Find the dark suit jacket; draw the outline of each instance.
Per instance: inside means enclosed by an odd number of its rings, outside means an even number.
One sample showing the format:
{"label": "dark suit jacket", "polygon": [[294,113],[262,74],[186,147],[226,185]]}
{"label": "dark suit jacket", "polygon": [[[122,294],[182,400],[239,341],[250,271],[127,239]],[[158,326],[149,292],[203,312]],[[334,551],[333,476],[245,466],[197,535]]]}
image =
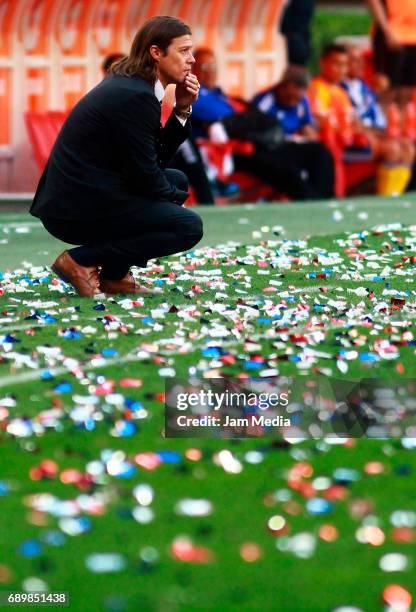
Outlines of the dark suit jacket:
{"label": "dark suit jacket", "polygon": [[187,138],[190,132],[190,120],[183,126],[172,112],[163,130],[160,123],[161,109],[152,86],[141,78],[110,75],[80,100],[70,113],[59,134],[39,183],[30,211],[33,216],[67,219],[100,218],[124,214],[140,208],[151,206],[154,201],[171,201],[182,204],[188,195],[169,182],[163,171],[181,143]]}

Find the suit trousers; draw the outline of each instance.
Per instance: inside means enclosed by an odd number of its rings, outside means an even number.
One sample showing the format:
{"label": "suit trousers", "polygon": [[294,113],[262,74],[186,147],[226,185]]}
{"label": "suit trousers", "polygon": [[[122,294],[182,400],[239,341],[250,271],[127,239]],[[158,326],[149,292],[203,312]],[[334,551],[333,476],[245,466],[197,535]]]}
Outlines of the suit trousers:
{"label": "suit trousers", "polygon": [[[80,266],[102,266],[101,274],[107,278],[117,280],[125,276],[132,265],[146,267],[148,260],[188,250],[199,242],[203,234],[202,220],[196,213],[173,202],[163,201],[150,202],[147,207],[138,209],[136,213],[131,213],[93,221],[50,218],[41,218],[42,222],[47,231],[55,237],[70,244],[82,245],[69,250],[70,255]],[[188,187],[187,177],[180,171],[168,168],[165,172],[168,180],[181,190],[187,191]]]}

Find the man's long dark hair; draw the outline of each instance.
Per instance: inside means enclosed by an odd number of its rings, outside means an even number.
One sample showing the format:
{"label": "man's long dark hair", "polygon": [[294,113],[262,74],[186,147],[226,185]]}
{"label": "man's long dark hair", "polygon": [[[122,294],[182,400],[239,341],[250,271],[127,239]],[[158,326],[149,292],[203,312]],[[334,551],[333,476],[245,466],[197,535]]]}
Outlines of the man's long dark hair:
{"label": "man's long dark hair", "polygon": [[150,47],[155,44],[165,53],[174,38],[186,35],[191,35],[191,30],[185,23],[180,20],[170,16],[158,16],[146,21],[135,36],[129,55],[113,64],[110,69],[110,73],[126,76],[140,76],[151,84],[155,83],[157,79],[156,72],[156,63],[150,53]]}

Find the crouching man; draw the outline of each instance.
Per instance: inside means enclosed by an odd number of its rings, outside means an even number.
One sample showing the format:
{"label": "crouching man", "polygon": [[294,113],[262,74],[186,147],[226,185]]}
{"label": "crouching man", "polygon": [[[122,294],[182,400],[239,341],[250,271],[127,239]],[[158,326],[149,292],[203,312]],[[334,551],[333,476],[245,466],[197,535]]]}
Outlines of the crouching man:
{"label": "crouching man", "polygon": [[[145,267],[149,259],[169,255],[192,248],[203,237],[202,222],[198,215],[182,206],[188,195],[187,178],[181,171],[164,169],[181,143],[189,136],[191,107],[198,96],[199,86],[197,78],[191,72],[193,63],[191,32],[187,25],[172,17],[158,16],[147,21],[135,36],[130,54],[112,65],[108,76],[78,102],[69,115],[57,139],[38,186],[30,212],[40,219],[48,232],[62,241],[78,246],[65,251],[53,262],[52,269],[59,277],[73,286],[79,295],[89,297],[99,292],[139,294],[151,291],[137,284],[130,272],[131,265]],[[161,127],[161,101],[167,84],[176,84],[176,105],[164,128]]]}

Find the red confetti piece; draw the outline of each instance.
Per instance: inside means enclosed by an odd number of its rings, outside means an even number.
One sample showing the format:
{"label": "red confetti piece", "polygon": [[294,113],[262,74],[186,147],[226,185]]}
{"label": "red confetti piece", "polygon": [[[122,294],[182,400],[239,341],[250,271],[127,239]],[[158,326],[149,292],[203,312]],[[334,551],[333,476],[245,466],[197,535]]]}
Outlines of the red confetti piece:
{"label": "red confetti piece", "polygon": [[391,606],[396,609],[400,609],[404,610],[410,607],[412,600],[412,598],[409,592],[401,586],[396,584],[391,584],[386,587],[383,591],[383,601]]}
{"label": "red confetti piece", "polygon": [[395,368],[398,373],[399,374],[403,374],[405,372],[405,368],[403,364],[402,363],[398,363],[397,365],[396,363],[396,368]]}
{"label": "red confetti piece", "polygon": [[159,466],[162,461],[156,453],[149,452],[147,453],[139,453],[135,455],[134,460],[137,465],[142,468],[150,471],[154,469]]}
{"label": "red confetti piece", "polygon": [[120,380],[119,385],[124,388],[138,388],[142,386],[142,380],[138,379],[127,378],[125,379]]}
{"label": "red confetti piece", "polygon": [[212,551],[205,547],[199,547],[194,545],[189,541],[185,539],[177,539],[172,544],[171,550],[173,557],[182,562],[199,563],[207,563],[212,562],[214,557]]}

